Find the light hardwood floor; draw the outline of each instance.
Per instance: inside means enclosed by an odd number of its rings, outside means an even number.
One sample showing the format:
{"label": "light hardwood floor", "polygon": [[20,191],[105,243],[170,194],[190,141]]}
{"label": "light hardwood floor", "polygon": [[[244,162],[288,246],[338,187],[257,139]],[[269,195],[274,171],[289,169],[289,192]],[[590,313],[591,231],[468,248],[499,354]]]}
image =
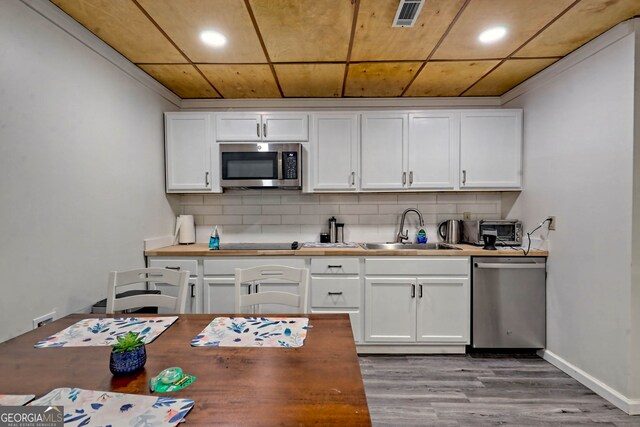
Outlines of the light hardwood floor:
{"label": "light hardwood floor", "polygon": [[459,356],[360,356],[360,364],[373,426],[563,426],[640,426],[640,416],[629,416],[550,364],[536,356]]}

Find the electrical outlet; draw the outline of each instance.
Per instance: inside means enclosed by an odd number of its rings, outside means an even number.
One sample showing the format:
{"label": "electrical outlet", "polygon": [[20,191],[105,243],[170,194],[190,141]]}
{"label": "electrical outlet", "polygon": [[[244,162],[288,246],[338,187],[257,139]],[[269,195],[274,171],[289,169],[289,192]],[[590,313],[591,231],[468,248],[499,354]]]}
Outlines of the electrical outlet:
{"label": "electrical outlet", "polygon": [[548,229],[551,230],[556,230],[556,217],[554,216],[549,216],[550,220],[548,225]]}
{"label": "electrical outlet", "polygon": [[49,313],[33,319],[33,329],[40,327],[52,322],[55,318],[56,314],[55,308],[54,311],[53,311]]}
{"label": "electrical outlet", "polygon": [[471,220],[471,212],[464,212],[463,215],[463,220]]}

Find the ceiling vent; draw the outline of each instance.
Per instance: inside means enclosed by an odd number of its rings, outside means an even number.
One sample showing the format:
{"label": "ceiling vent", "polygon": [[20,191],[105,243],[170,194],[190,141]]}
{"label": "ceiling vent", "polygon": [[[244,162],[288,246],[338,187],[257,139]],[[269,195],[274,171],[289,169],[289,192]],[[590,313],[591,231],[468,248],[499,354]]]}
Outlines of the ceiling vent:
{"label": "ceiling vent", "polygon": [[400,1],[392,26],[393,27],[413,27],[422,8],[424,4],[425,0],[400,0]]}

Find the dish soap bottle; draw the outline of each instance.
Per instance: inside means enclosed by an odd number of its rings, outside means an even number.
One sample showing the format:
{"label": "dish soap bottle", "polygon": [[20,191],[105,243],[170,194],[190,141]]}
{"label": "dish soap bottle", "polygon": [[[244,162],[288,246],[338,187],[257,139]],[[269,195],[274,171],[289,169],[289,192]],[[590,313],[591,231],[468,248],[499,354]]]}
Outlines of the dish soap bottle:
{"label": "dish soap bottle", "polygon": [[416,243],[421,244],[426,244],[427,242],[427,236],[426,231],[424,227],[418,227],[418,229],[416,235]]}
{"label": "dish soap bottle", "polygon": [[211,234],[209,242],[209,249],[212,250],[219,250],[220,248],[220,240],[218,228],[219,227],[215,226]]}

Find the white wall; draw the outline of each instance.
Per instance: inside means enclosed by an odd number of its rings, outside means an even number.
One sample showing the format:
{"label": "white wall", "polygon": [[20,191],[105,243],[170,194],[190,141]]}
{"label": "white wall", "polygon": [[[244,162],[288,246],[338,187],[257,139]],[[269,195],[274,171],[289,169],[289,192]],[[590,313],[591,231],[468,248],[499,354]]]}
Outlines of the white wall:
{"label": "white wall", "polygon": [[[637,396],[637,389],[630,389],[630,351],[629,331],[633,327],[630,316],[633,176],[634,136],[634,34],[630,34],[552,78],[541,78],[540,83],[504,106],[525,109],[524,146],[524,190],[513,205],[508,216],[522,218],[527,229],[531,229],[549,215],[557,216],[557,231],[549,232],[548,239],[550,254],[548,266],[547,293],[547,349],[556,356],[602,384],[610,391],[629,397]],[[570,61],[580,52],[563,60]],[[554,74],[552,66],[546,74]]]}
{"label": "white wall", "polygon": [[175,219],[164,192],[163,112],[175,107],[18,1],[1,1],[0,6],[0,168],[0,284],[2,291],[0,302],[0,341],[31,329],[31,320],[56,308],[59,316],[83,309],[105,296],[108,271],[143,266],[143,238],[168,234],[172,231]]}
{"label": "white wall", "polygon": [[640,20],[636,20],[635,45],[635,77],[634,144],[633,214],[632,253],[632,276],[630,304],[632,308],[631,317],[631,325],[635,325],[630,329],[631,344],[628,356],[631,364],[629,397],[636,400],[635,408],[637,413],[640,413],[640,300],[640,31],[637,30],[640,26]]}

